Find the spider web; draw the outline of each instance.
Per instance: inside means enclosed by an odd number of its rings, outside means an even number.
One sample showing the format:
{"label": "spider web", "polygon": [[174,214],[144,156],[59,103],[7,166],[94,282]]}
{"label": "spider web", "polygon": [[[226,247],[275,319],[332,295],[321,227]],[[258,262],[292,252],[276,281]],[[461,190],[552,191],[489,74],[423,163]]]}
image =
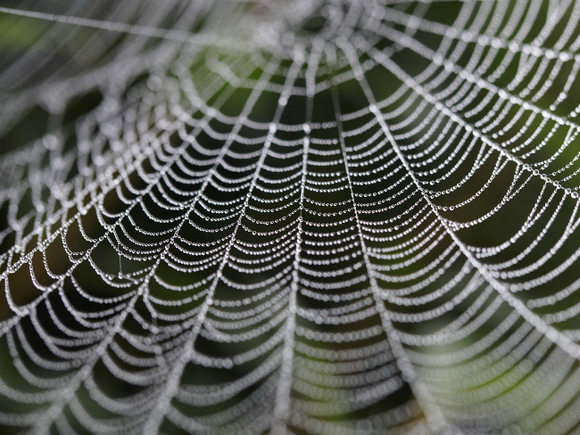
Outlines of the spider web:
{"label": "spider web", "polygon": [[36,0],[0,6],[0,138],[0,423],[3,433],[194,433],[199,434],[574,433],[580,430],[580,301],[578,188],[580,179],[579,138],[580,3],[571,0],[457,1],[194,2],[76,1],[52,3]]}

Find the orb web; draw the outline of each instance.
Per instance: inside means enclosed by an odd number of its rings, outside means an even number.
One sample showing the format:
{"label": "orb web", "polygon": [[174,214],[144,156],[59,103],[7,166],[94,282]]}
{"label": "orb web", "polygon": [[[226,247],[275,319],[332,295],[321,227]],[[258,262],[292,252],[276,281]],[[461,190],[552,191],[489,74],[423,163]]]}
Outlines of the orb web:
{"label": "orb web", "polygon": [[457,433],[573,433],[579,429],[579,274],[578,157],[580,5],[573,1],[364,1],[340,2],[171,1],[161,9],[153,2],[35,2],[0,7],[0,141],[0,424],[6,433],[382,434]]}

